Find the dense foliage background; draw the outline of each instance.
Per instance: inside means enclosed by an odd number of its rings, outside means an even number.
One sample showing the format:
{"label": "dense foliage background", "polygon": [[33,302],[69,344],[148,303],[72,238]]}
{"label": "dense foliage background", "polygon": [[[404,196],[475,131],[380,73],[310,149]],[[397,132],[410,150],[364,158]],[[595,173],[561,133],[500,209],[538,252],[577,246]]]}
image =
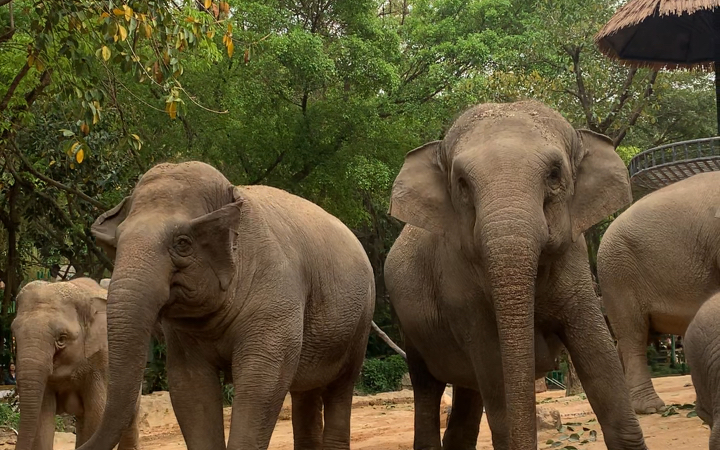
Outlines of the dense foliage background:
{"label": "dense foliage background", "polygon": [[[407,151],[441,136],[456,115],[472,103],[537,98],[562,112],[575,125],[610,135],[625,161],[644,149],[664,143],[714,135],[714,101],[710,78],[702,74],[628,69],[601,56],[592,42],[593,36],[613,13],[612,3],[599,0],[265,0],[138,0],[122,1],[0,0],[0,278],[5,286],[0,313],[2,364],[11,358],[9,326],[14,314],[14,297],[24,282],[46,275],[52,264],[71,264],[75,274],[99,278],[110,273],[113,264],[95,244],[88,230],[95,218],[129,193],[142,172],[162,161],[202,160],[215,166],[236,184],[270,184],[307,198],[340,218],[356,233],[370,257],[377,279],[376,323],[396,341],[402,341],[387,299],[382,278],[384,258],[402,225],[386,215],[390,187]],[[612,217],[587,232],[592,263],[603,232]],[[373,334],[368,345],[368,357],[388,356],[393,352]]]}

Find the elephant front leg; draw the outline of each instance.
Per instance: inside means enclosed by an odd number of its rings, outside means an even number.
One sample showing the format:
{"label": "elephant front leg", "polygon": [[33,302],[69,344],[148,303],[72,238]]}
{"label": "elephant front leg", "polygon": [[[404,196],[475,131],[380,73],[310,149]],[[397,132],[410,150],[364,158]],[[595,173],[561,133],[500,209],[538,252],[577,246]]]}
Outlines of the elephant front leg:
{"label": "elephant front leg", "polygon": [[572,307],[565,311],[566,322],[562,339],[569,353],[588,398],[602,428],[607,449],[614,450],[646,449],[641,428],[631,405],[629,391],[625,383],[620,362],[596,299],[591,289],[581,300],[575,301]]}
{"label": "elephant front leg", "polygon": [[[248,342],[247,338],[240,349],[233,357],[233,381],[235,392],[233,401],[230,434],[227,449],[232,450],[266,450],[277,421],[284,399],[288,392],[298,365],[301,336],[297,339],[275,336],[268,338],[267,333],[250,332],[246,336],[260,336],[261,340]],[[282,329],[282,323],[265,329]]]}
{"label": "elephant front leg", "polygon": [[197,348],[189,348],[180,344],[176,337],[168,333],[166,339],[168,349],[167,364],[168,380],[171,402],[188,450],[225,450],[225,443],[222,402],[222,392],[218,370],[205,359]]}
{"label": "elephant front leg", "polygon": [[414,394],[414,437],[413,450],[442,450],[440,431],[440,401],[447,384],[436,379],[429,371],[423,358],[406,336],[406,347],[408,367]]}

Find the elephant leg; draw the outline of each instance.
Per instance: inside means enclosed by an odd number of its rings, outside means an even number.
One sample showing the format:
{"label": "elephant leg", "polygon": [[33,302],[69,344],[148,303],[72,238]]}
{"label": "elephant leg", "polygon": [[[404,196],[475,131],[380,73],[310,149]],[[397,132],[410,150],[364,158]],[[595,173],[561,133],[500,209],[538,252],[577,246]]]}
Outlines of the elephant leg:
{"label": "elephant leg", "polygon": [[52,450],[55,431],[55,417],[57,405],[56,394],[46,387],[41,408],[37,431],[33,445],[33,450]]}
{"label": "elephant leg", "polygon": [[141,397],[141,391],[138,396],[138,400],[135,413],[130,424],[122,433],[118,446],[118,450],[136,450],[140,448],[139,441],[139,428],[138,419]]}
{"label": "elephant leg", "polygon": [[609,450],[646,450],[641,428],[632,408],[627,387],[622,381],[622,368],[598,304],[590,287],[588,292],[566,309],[563,332],[561,338],[569,353],[592,408],[602,428],[606,445]]}
{"label": "elephant leg", "polygon": [[440,405],[441,399],[447,384],[433,377],[429,371],[424,360],[417,350],[413,347],[410,341],[406,337],[406,350],[408,367],[414,394],[414,450],[441,450],[440,423]]}
{"label": "elephant leg", "polygon": [[103,378],[99,377],[89,377],[85,380],[84,389],[80,394],[83,406],[83,413],[82,417],[76,417],[76,448],[78,448],[88,440],[95,432],[99,428],[102,418],[106,401],[106,391]]}
{"label": "elephant leg", "polygon": [[350,426],[352,405],[352,401],[354,386],[354,377],[344,376],[328,386],[323,393],[324,415],[324,420],[325,426],[323,436],[323,450],[350,450]]}
{"label": "elephant leg", "polygon": [[[270,323],[258,320],[253,323],[256,328],[247,330],[242,340],[242,347],[235,351],[232,368],[235,392],[230,433],[227,450],[267,450],[274,429],[285,397],[288,392],[299,361],[299,350],[302,339],[302,322],[283,321]],[[271,333],[267,330],[283,330],[283,333]]]}
{"label": "elephant leg", "polygon": [[[624,310],[622,311],[611,311],[611,325],[618,339],[617,350],[622,362],[626,382],[630,391],[630,397],[634,411],[639,414],[651,414],[665,409],[665,403],[658,397],[651,380],[651,376],[647,362],[647,343],[649,328],[649,317],[641,312],[633,310]],[[613,308],[616,302],[605,302]],[[628,301],[627,304],[637,304],[637,301]]]}
{"label": "elephant leg", "polygon": [[219,376],[219,371],[201,356],[197,355],[197,351],[182,347],[176,336],[166,335],[166,339],[168,351],[167,358],[167,372],[171,403],[186,444],[188,450],[225,450],[225,444],[222,403],[222,393]]}
{"label": "elephant leg", "polygon": [[323,405],[320,389],[303,392],[292,392],[292,422],[293,428],[294,450],[323,450],[323,424],[322,413]]}
{"label": "elephant leg", "polygon": [[483,409],[483,399],[479,392],[474,390],[453,386],[453,397],[452,408],[447,429],[444,434],[443,441],[443,450],[475,450],[477,442]]}

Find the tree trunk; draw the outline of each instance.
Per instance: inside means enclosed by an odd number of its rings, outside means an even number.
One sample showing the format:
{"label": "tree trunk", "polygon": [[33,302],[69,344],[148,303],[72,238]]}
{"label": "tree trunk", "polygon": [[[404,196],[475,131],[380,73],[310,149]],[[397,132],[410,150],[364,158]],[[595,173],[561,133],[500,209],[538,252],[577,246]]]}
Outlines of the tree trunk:
{"label": "tree trunk", "polygon": [[584,392],[584,390],[581,384],[580,380],[572,363],[570,356],[565,352],[564,356],[566,359],[568,369],[567,373],[566,386],[566,396],[573,396],[578,395]]}

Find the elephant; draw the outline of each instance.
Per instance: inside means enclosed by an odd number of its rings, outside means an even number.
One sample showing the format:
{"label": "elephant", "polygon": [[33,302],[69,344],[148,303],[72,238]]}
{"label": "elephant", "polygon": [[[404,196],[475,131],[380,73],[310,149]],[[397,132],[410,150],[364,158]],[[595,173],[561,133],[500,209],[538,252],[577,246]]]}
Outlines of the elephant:
{"label": "elephant", "polygon": [[[622,368],[595,295],[583,231],[631,201],[628,172],[608,137],[586,130],[576,130],[558,113],[534,99],[509,103],[489,103],[472,106],[456,119],[442,140],[430,142],[409,152],[392,186],[389,214],[406,224],[388,254],[385,266],[386,286],[404,336],[415,405],[414,450],[475,450],[483,408],[487,413],[494,449],[537,449],[534,381],[550,370],[563,345],[567,348],[603,431],[609,449],[645,449],[644,437],[630,405],[628,391],[622,380]],[[454,386],[452,413],[445,433],[441,440],[438,407],[446,382]]]}
{"label": "elephant", "polygon": [[[39,280],[28,283],[19,293],[17,314],[11,326],[17,347],[17,386],[20,402],[20,422],[16,450],[52,450],[55,427],[55,414],[68,413],[76,418],[76,447],[86,442],[99,426],[105,405],[107,387],[108,355],[106,319],[106,303],[107,291],[90,278],[77,278],[70,281],[50,282]],[[137,409],[132,409],[121,433],[118,450],[139,449]],[[137,398],[140,394],[140,382],[132,390]]]}
{"label": "elephant", "polygon": [[698,417],[710,426],[711,430],[709,450],[720,450],[720,427],[713,427],[715,417],[720,417],[720,354],[720,293],[716,293],[704,302],[688,326],[685,336],[684,350],[687,361],[691,368],[691,377],[696,393],[696,410]]}
{"label": "elephant", "polygon": [[230,375],[235,390],[227,450],[266,450],[286,395],[290,391],[295,449],[349,449],[351,405],[354,385],[362,366],[375,304],[375,288],[372,267],[359,241],[342,222],[312,202],[269,186],[234,186],[215,167],[196,161],[175,164],[164,163],[154,166],[139,179],[131,195],[97,218],[91,229],[96,241],[115,262],[108,293],[109,390],[106,409],[99,429],[81,450],[111,450],[119,439],[122,425],[128,422],[137,400],[129,391],[141,382],[152,325],[160,319],[166,346],[168,383],[172,405],[188,450],[222,450],[226,448],[220,375]]}
{"label": "elephant", "polygon": [[637,201],[612,222],[602,238],[597,257],[598,278],[605,308],[613,332],[618,342],[618,347],[634,409],[638,414],[648,414],[663,410],[666,406],[654,390],[647,363],[646,354],[649,331],[664,334],[682,335],[703,302],[720,289],[720,273],[718,269],[720,246],[720,202],[720,173],[710,172],[695,175],[655,191]]}

